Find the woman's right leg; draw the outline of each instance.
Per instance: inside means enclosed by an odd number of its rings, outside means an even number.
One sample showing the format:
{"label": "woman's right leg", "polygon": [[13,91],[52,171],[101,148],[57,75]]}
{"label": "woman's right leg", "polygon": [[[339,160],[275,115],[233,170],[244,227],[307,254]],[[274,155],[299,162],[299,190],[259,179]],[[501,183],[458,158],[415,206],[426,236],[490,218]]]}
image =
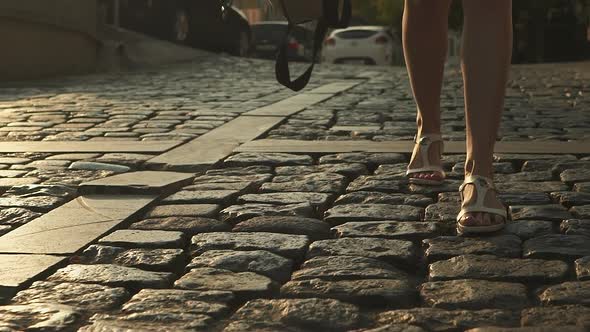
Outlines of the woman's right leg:
{"label": "woman's right leg", "polygon": [[[452,0],[405,0],[405,6],[403,18],[403,42],[404,54],[412,90],[417,106],[417,137],[428,134],[440,134],[441,121],[440,116],[440,97],[448,45],[448,14]],[[429,163],[436,166],[440,166],[441,143],[433,143],[429,151]],[[425,162],[420,157],[420,145],[416,143],[409,168],[422,168]],[[430,171],[411,174],[412,177],[429,180],[442,180],[442,173]]]}

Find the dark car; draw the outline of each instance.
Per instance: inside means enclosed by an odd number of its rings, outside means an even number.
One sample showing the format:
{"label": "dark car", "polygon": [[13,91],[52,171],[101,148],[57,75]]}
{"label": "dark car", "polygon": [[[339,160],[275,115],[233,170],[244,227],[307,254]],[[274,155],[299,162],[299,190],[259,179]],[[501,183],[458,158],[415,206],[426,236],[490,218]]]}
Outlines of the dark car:
{"label": "dark car", "polygon": [[[259,58],[275,59],[278,48],[285,38],[287,31],[288,23],[280,21],[267,21],[253,24],[251,27],[252,31],[252,55]],[[303,26],[296,26],[288,41],[288,56],[290,60],[301,61],[310,61],[312,56],[313,46],[313,32],[309,29]]]}
{"label": "dark car", "polygon": [[243,56],[247,55],[250,49],[251,35],[250,26],[246,17],[237,8],[229,7],[222,12],[222,0],[120,0],[120,23],[121,27],[140,32],[156,37],[182,44],[214,51],[224,51],[236,55]]}

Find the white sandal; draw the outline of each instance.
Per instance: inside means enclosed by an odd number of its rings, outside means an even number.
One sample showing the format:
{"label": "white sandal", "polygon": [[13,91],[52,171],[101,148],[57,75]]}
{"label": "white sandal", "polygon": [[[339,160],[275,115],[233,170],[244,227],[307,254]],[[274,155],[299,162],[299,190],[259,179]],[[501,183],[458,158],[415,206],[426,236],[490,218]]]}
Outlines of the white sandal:
{"label": "white sandal", "polygon": [[[431,165],[429,159],[429,151],[431,144],[435,142],[443,142],[441,134],[424,134],[418,139],[417,134],[414,138],[414,142],[421,145],[420,150],[420,158],[421,158],[423,167],[417,168],[410,168],[409,165],[406,174],[410,183],[424,185],[438,185],[442,184],[446,176],[442,166],[435,165]],[[424,173],[426,172],[436,172],[441,174],[441,180],[435,180],[412,177],[408,176],[416,173]],[[444,151],[444,145],[441,143],[441,155]]]}
{"label": "white sandal", "polygon": [[[483,233],[494,232],[500,230],[505,226],[507,218],[507,212],[505,208],[492,208],[484,206],[484,201],[489,189],[490,190],[496,190],[492,180],[484,176],[472,175],[465,178],[465,180],[459,189],[462,203],[464,199],[462,192],[466,185],[470,184],[474,184],[477,197],[476,202],[466,207],[463,207],[457,217],[457,234],[460,235],[474,233]],[[469,226],[461,224],[461,220],[464,215],[472,212],[481,212],[494,214],[503,217],[503,222],[499,224],[495,224],[482,226]]]}

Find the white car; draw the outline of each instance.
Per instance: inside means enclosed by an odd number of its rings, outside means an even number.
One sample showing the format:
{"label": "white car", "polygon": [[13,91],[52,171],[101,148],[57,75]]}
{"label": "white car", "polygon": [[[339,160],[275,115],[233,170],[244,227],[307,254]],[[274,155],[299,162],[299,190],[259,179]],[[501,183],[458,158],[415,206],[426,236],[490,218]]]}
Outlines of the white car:
{"label": "white car", "polygon": [[401,49],[401,46],[392,32],[388,27],[378,26],[355,26],[344,29],[338,29],[333,31],[325,41],[322,53],[322,62],[331,63],[348,63],[378,65],[391,65],[398,61],[399,54],[394,49]]}

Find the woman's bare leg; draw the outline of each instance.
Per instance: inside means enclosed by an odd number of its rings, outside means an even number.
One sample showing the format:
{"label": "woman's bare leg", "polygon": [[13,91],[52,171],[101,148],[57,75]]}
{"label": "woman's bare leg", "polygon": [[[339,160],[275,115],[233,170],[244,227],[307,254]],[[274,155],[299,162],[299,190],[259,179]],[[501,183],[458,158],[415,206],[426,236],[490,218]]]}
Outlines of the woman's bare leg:
{"label": "woman's bare leg", "polygon": [[[465,167],[466,176],[472,174],[493,177],[493,151],[504,106],[504,98],[512,51],[512,0],[463,0],[464,14],[464,26],[462,50],[462,67],[465,90],[465,101],[467,145],[467,157]],[[460,223],[467,225],[488,225],[502,222],[502,217],[486,213],[468,213]],[[503,208],[503,204],[491,192],[485,200],[483,205],[494,208]],[[475,201],[474,188],[471,184],[464,189],[465,200],[464,204],[468,205]]]}
{"label": "woman's bare leg", "polygon": [[[406,0],[403,18],[403,38],[404,54],[411,85],[418,112],[417,116],[418,136],[425,134],[440,134],[440,97],[443,78],[444,66],[446,60],[448,40],[447,34],[448,28],[448,16],[451,0]],[[440,143],[433,143],[430,150],[429,160],[431,165],[440,165],[440,158],[441,148]],[[419,145],[416,144],[409,167],[414,168],[419,168],[423,166],[423,161],[418,156]],[[437,172],[412,173],[412,176],[432,180],[438,180],[442,178],[441,174]]]}

